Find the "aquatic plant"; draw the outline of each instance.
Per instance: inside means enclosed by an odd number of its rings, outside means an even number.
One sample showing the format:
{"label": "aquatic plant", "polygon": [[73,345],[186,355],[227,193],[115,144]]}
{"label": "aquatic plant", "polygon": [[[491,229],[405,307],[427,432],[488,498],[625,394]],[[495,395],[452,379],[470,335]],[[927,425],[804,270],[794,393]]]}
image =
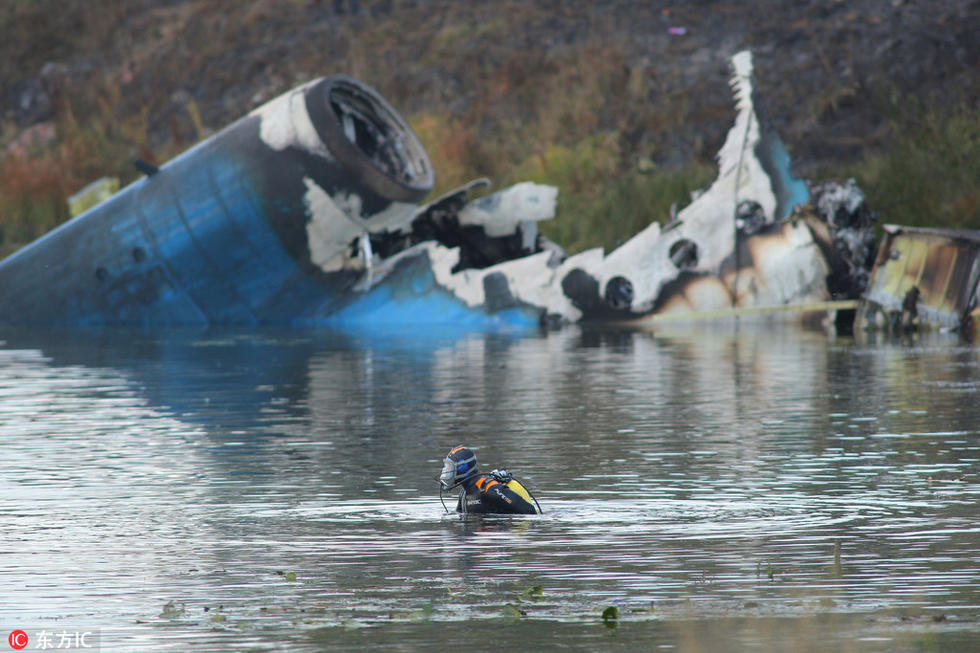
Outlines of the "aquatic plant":
{"label": "aquatic plant", "polygon": [[527,612],[512,603],[508,603],[503,606],[502,611],[505,617],[517,618],[521,617],[526,616]]}
{"label": "aquatic plant", "polygon": [[159,616],[165,619],[176,619],[186,615],[185,603],[178,604],[171,600],[164,604],[163,609]]}
{"label": "aquatic plant", "polygon": [[419,609],[411,611],[390,613],[389,618],[394,620],[411,621],[430,621],[436,614],[436,608],[431,604],[426,604]]}
{"label": "aquatic plant", "polygon": [[830,576],[836,578],[840,577],[842,573],[841,552],[841,544],[840,540],[835,540],[833,547],[833,561],[829,573]]}
{"label": "aquatic plant", "polygon": [[[775,572],[771,562],[767,561],[766,564],[765,575],[770,581],[774,580],[774,576]],[[756,571],[757,578],[763,574],[762,566],[762,562],[757,562]]]}
{"label": "aquatic plant", "polygon": [[618,607],[614,606],[609,606],[603,610],[601,617],[605,626],[609,628],[614,628],[618,626],[619,612]]}
{"label": "aquatic plant", "polygon": [[536,599],[543,597],[543,586],[537,585],[526,588],[522,593],[523,598]]}

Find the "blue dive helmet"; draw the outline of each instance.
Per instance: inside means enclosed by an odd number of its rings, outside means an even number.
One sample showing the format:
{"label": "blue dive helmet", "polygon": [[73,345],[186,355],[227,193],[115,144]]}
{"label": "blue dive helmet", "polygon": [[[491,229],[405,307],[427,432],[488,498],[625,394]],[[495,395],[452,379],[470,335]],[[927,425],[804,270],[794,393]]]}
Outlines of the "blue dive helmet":
{"label": "blue dive helmet", "polygon": [[440,477],[440,484],[443,490],[449,490],[458,485],[466,479],[478,473],[477,460],[474,452],[462,444],[453,448],[445,458],[443,467]]}

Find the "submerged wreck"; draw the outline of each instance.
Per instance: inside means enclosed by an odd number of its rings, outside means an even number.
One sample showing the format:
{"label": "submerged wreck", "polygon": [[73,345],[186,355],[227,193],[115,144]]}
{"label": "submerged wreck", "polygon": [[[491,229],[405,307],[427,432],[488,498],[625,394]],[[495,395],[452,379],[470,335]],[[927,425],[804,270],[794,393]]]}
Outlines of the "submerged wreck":
{"label": "submerged wreck", "polygon": [[980,231],[919,228],[885,225],[885,233],[857,319],[857,328],[868,330],[885,330],[895,332],[907,332],[925,326],[959,332],[971,339],[975,337],[980,314]]}
{"label": "submerged wreck", "polygon": [[433,170],[427,154],[403,118],[376,91],[346,76],[317,79],[272,100],[158,169],[143,163],[146,176],[0,262],[0,323],[77,325],[282,324],[369,328],[403,324],[443,324],[484,328],[587,321],[648,322],[666,318],[808,309],[822,318],[842,307],[850,314],[867,286],[876,248],[872,230],[874,217],[853,185],[810,186],[790,174],[788,154],[776,134],[760,119],[752,84],[752,55],[743,51],[732,58],[737,117],[718,156],[719,178],[663,227],[655,222],[610,253],[596,248],[570,256],[538,232],[537,222],[554,218],[558,190],[526,182],[471,201],[470,192],[488,182],[480,179],[423,206],[418,205],[433,187]]}

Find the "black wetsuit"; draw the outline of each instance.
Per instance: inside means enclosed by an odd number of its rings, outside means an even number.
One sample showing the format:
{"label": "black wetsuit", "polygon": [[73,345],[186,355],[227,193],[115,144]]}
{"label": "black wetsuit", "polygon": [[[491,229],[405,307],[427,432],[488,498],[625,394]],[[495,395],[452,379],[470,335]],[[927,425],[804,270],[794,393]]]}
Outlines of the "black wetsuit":
{"label": "black wetsuit", "polygon": [[460,496],[456,508],[457,512],[474,513],[522,514],[537,514],[538,512],[528,492],[520,483],[513,479],[502,480],[490,474],[477,474],[465,480],[461,484]]}

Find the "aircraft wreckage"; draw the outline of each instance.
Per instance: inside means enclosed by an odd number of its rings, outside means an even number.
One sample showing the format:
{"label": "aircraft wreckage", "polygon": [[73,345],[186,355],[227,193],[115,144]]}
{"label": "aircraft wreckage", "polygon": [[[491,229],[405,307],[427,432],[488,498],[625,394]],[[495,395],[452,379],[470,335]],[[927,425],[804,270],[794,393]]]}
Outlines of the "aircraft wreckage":
{"label": "aircraft wreckage", "polygon": [[361,329],[403,324],[441,324],[488,328],[595,320],[632,321],[736,310],[807,306],[862,297],[877,250],[872,233],[874,218],[856,187],[834,184],[810,187],[790,174],[788,154],[775,133],[760,120],[753,90],[751,54],[743,51],[732,58],[737,117],[718,156],[719,178],[663,227],[655,222],[610,253],[596,248],[570,256],[538,232],[537,223],[554,217],[558,189],[526,182],[471,201],[468,196],[479,180],[421,207],[418,203],[433,189],[433,169],[424,149],[404,119],[374,90],[346,76],[317,79],[272,100],[158,169],[142,163],[146,176],[0,262],[0,322],[15,324],[104,325],[251,324],[328,325]]}

